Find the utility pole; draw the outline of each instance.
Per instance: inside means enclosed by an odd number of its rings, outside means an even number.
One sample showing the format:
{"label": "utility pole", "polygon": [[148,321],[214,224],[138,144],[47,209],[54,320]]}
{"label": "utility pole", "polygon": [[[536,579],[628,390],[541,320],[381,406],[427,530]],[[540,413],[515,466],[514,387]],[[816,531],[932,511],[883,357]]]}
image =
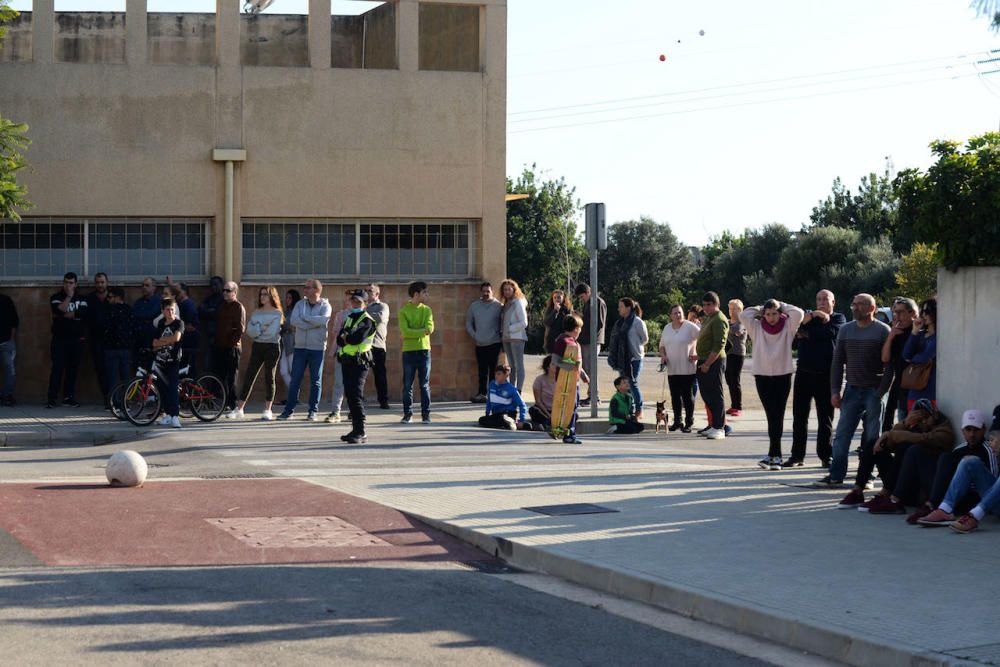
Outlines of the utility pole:
{"label": "utility pole", "polygon": [[591,388],[591,418],[598,418],[598,409],[597,392],[594,388],[598,380],[598,350],[597,337],[599,318],[598,251],[607,249],[607,237],[605,205],[601,203],[590,203],[585,205],[585,230],[586,246],[589,252],[590,260],[590,283],[591,287],[590,306],[590,322],[584,324],[590,328],[590,364],[591,374],[590,378]]}

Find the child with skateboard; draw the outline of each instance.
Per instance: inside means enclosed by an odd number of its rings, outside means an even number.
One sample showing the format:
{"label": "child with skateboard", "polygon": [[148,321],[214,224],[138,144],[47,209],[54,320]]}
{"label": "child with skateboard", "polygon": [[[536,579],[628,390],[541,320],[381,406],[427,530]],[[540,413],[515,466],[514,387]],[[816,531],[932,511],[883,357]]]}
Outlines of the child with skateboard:
{"label": "child with skateboard", "polygon": [[553,344],[551,353],[552,361],[559,368],[553,404],[551,437],[555,438],[562,437],[565,444],[581,444],[575,433],[575,428],[579,398],[578,382],[582,379],[584,383],[589,383],[589,378],[582,368],[581,348],[576,340],[582,330],[583,324],[582,319],[577,314],[570,314],[563,319],[563,333],[557,337]]}
{"label": "child with skateboard", "polygon": [[610,402],[609,411],[609,422],[611,426],[608,433],[621,434],[634,434],[641,433],[644,429],[644,425],[637,418],[634,399],[631,390],[631,380],[625,376],[619,376],[614,383],[616,391]]}
{"label": "child with skateboard", "polygon": [[486,414],[479,419],[479,425],[488,428],[516,430],[519,422],[525,422],[527,408],[517,389],[510,381],[511,369],[506,365],[498,365],[495,370],[494,379],[489,383],[487,395]]}

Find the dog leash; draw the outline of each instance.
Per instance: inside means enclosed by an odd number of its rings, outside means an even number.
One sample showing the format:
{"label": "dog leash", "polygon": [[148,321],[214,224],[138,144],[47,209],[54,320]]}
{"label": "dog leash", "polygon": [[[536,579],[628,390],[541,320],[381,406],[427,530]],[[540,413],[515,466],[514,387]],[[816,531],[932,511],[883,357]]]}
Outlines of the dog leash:
{"label": "dog leash", "polygon": [[662,374],[663,378],[661,387],[660,400],[662,402],[666,402],[666,391],[668,376],[667,369],[666,371],[667,365],[661,361],[658,372]]}

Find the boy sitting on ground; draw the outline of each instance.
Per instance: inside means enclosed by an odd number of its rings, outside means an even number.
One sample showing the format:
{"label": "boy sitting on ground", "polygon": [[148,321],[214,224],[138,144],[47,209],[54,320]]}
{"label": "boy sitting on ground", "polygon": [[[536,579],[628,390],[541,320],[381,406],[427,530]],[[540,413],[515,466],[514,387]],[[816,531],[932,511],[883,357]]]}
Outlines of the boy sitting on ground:
{"label": "boy sitting on ground", "polygon": [[498,365],[495,370],[494,379],[489,383],[485,415],[479,419],[479,425],[488,428],[516,430],[518,422],[525,422],[527,408],[516,387],[509,382],[511,370],[508,365]]}
{"label": "boy sitting on ground", "polygon": [[638,421],[636,414],[634,399],[631,392],[631,383],[629,378],[625,376],[619,376],[614,383],[616,391],[611,400],[609,408],[609,422],[611,426],[608,433],[623,434],[634,434],[641,433],[644,429],[644,424]]}

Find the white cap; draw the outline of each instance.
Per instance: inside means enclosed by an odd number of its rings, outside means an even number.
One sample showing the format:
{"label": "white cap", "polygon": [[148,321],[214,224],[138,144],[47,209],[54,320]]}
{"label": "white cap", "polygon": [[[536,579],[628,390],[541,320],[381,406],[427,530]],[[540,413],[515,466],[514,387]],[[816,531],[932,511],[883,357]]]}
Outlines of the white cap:
{"label": "white cap", "polygon": [[962,428],[970,426],[977,428],[984,428],[986,419],[985,416],[981,411],[974,409],[964,411],[962,419]]}

